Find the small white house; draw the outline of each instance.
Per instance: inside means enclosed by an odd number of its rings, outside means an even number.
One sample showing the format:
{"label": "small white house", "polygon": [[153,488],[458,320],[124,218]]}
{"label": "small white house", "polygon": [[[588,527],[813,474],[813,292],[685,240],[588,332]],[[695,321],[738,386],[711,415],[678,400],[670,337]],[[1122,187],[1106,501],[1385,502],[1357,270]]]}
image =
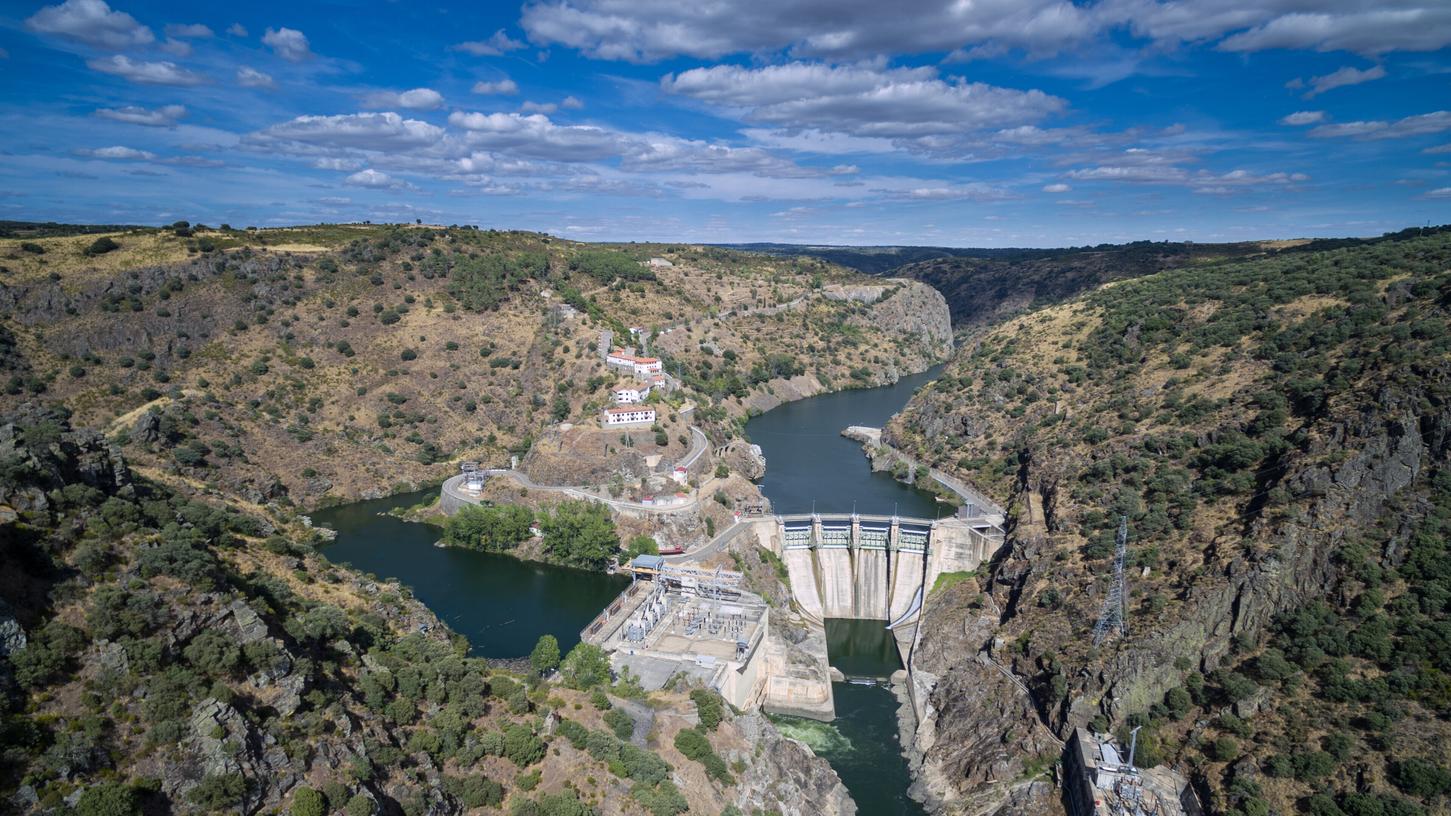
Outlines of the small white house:
{"label": "small white house", "polygon": [[656,419],[656,412],[654,408],[649,406],[618,406],[605,409],[603,413],[603,426],[608,427],[623,426],[641,424],[653,424]]}
{"label": "small white house", "polygon": [[652,268],[671,268],[675,265],[670,261],[664,258],[658,257],[652,257],[647,261],[647,265]]}
{"label": "small white house", "polygon": [[617,387],[612,390],[612,396],[615,403],[619,405],[636,404],[645,400],[651,392],[651,386],[647,384],[639,386],[625,386]]}

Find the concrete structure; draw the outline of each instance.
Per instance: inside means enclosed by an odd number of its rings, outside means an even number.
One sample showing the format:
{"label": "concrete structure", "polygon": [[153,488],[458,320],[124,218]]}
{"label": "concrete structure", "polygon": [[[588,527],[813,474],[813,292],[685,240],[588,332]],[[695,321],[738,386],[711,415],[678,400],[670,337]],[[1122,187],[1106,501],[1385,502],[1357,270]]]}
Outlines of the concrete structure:
{"label": "concrete structure", "polygon": [[926,593],[942,572],[972,571],[992,556],[1003,543],[1003,530],[985,518],[951,518],[936,520],[887,516],[804,514],[742,520],[752,526],[758,544],[779,556],[788,570],[794,599],[803,613],[818,622],[830,617],[886,620],[894,628],[913,622]]}
{"label": "concrete structure", "polygon": [[612,390],[612,397],[615,403],[620,405],[641,403],[651,393],[651,384],[645,384],[638,386],[618,386]]}
{"label": "concrete structure", "polygon": [[765,644],[769,625],[769,608],[759,597],[741,590],[741,573],[669,565],[663,557],[642,555],[632,560],[626,569],[636,580],[580,633],[582,641],[601,646],[617,671],[628,668],[647,690],[658,690],[673,676],[686,675],[719,692],[726,701],[743,710],[760,706],[768,681]]}
{"label": "concrete structure", "polygon": [[1064,747],[1064,782],[1069,816],[1202,816],[1202,809],[1193,790],[1182,775],[1168,768],[1160,767],[1141,769],[1134,766],[1131,753],[1127,757],[1109,736],[1091,733],[1078,727]]}
{"label": "concrete structure", "polygon": [[656,419],[656,412],[653,407],[645,406],[619,406],[604,409],[602,416],[602,424],[606,427],[612,427],[643,424],[653,424]]}

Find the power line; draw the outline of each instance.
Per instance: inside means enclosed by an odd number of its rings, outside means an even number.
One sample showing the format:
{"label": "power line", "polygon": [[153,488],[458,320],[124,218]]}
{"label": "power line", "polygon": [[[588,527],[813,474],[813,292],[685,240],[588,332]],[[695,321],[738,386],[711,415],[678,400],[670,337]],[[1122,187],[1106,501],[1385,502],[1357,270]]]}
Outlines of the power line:
{"label": "power line", "polygon": [[1093,644],[1098,647],[1111,630],[1116,630],[1120,636],[1127,636],[1126,615],[1126,597],[1125,576],[1127,529],[1127,515],[1122,515],[1116,539],[1116,550],[1113,581],[1105,598],[1104,605],[1093,631]]}

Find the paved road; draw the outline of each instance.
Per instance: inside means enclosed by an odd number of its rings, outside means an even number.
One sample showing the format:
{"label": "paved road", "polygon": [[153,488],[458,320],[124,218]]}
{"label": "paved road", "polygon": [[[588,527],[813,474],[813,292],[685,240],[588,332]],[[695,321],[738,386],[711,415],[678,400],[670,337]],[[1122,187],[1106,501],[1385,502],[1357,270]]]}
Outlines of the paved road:
{"label": "paved road", "polygon": [[[603,503],[615,509],[658,514],[678,513],[694,508],[700,501],[704,491],[698,491],[684,502],[665,506],[649,505],[613,498],[578,486],[544,485],[536,483],[521,471],[495,468],[483,471],[487,476],[509,478],[526,489],[560,493],[575,498]],[[690,467],[709,448],[709,441],[705,434],[696,427],[691,426],[692,448],[681,462],[681,466]],[[460,474],[447,480],[442,487],[443,492],[459,502],[477,503],[479,498],[462,489],[464,476]]]}

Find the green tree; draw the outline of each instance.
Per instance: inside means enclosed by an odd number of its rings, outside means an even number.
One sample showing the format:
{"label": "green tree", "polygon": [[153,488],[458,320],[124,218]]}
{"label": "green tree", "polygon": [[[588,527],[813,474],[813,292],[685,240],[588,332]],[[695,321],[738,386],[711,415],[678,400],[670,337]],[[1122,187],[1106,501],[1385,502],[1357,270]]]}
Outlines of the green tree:
{"label": "green tree", "polygon": [[629,559],[641,554],[652,555],[658,554],[659,550],[658,544],[653,537],[645,535],[639,535],[632,538],[628,544],[626,550],[625,557]]}
{"label": "green tree", "polygon": [[605,506],[585,501],[565,501],[541,516],[539,521],[545,551],[553,562],[575,567],[598,570],[606,567],[619,548],[619,538],[609,511]]}
{"label": "green tree", "polygon": [[135,790],[129,786],[118,782],[108,781],[89,787],[82,794],[75,807],[75,816],[135,816],[141,813],[139,799]]}
{"label": "green tree", "polygon": [[610,683],[611,675],[609,659],[597,645],[581,643],[575,646],[564,659],[561,665],[561,673],[565,682],[573,688],[583,690]]}
{"label": "green tree", "polygon": [[557,638],[549,633],[540,637],[532,651],[530,657],[531,667],[538,673],[543,675],[559,667],[560,663],[560,650]]}
{"label": "green tree", "polygon": [[510,550],[529,537],[534,518],[533,512],[529,508],[518,505],[504,505],[483,507],[470,505],[462,508],[445,523],[444,541],[450,545],[495,552]]}
{"label": "green tree", "polygon": [[294,793],[290,812],[291,816],[326,816],[328,809],[326,797],[318,790],[308,787],[299,787]]}

